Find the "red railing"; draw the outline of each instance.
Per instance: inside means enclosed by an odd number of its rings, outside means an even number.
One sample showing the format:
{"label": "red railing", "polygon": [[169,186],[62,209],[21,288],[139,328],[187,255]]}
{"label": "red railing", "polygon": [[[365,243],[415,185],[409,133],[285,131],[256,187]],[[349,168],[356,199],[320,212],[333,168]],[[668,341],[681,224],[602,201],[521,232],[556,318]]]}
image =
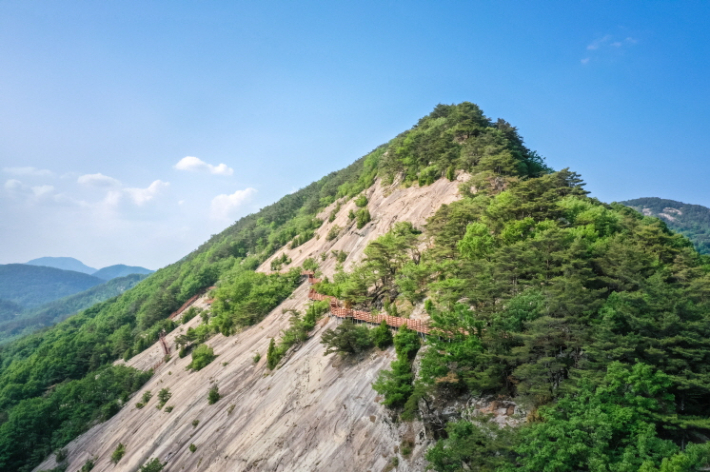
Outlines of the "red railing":
{"label": "red railing", "polygon": [[380,324],[383,320],[389,326],[396,328],[406,324],[408,328],[421,333],[426,334],[430,334],[430,329],[426,321],[409,319],[387,315],[373,315],[369,312],[340,307],[339,300],[335,297],[321,294],[310,288],[308,296],[309,300],[319,301],[326,300],[330,300],[330,313],[334,316],[341,318],[351,318],[356,320],[374,324]]}

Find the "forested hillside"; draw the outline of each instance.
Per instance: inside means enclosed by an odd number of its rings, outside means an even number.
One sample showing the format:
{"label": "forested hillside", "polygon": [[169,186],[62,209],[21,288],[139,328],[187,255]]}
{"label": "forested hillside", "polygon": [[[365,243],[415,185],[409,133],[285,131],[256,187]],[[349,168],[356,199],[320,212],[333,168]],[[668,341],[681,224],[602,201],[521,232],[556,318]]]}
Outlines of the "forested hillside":
{"label": "forested hillside", "polygon": [[672,200],[654,198],[642,198],[621,202],[623,204],[633,208],[649,216],[655,216],[662,219],[671,229],[685,235],[691,240],[698,251],[703,254],[710,254],[710,208],[699,205],[688,204]]}
{"label": "forested hillside", "polygon": [[39,329],[53,325],[63,320],[72,314],[98,303],[119,295],[128,290],[146,277],[146,275],[138,274],[133,274],[123,277],[118,277],[79,293],[43,304],[37,307],[25,310],[16,305],[12,315],[0,320],[0,344],[6,343],[12,340],[33,332]]}
{"label": "forested hillside", "polygon": [[140,274],[147,275],[154,272],[154,271],[138,266],[127,266],[122,264],[118,264],[102,268],[92,274],[95,277],[105,280],[109,280],[120,277],[124,277],[133,274]]}
{"label": "forested hillside", "polygon": [[[453,181],[462,170],[472,176],[461,188],[463,199],[440,208],[422,229],[402,221],[366,247],[363,260],[348,272],[341,265],[332,280],[323,280],[314,287],[357,308],[409,317],[418,306],[430,316],[433,333],[422,343],[414,333],[402,328],[393,339],[385,333],[344,322],[321,337],[327,348],[357,363],[361,352],[394,342],[397,360],[372,384],[395,419],[405,422],[424,415],[423,409],[447,406],[450,399],[486,397],[508,399],[527,412],[518,426],[502,428],[487,418],[459,410],[457,420],[432,430],[438,441],[426,456],[437,471],[698,471],[708,466],[710,421],[710,258],[698,254],[686,237],[672,232],[661,222],[620,204],[608,205],[587,196],[581,177],[566,169],[553,173],[536,153],[526,148],[516,129],[503,120],[491,121],[477,106],[467,103],[438,106],[408,131],[349,166],[242,219],[180,261],[156,272],[121,296],[96,305],[50,329],[9,344],[0,351],[0,469],[26,471],[96,422],[116,414],[147,374],[109,364],[118,357],[129,358],[155,342],[161,329],[171,330],[176,324],[166,318],[187,299],[217,283],[213,312],[179,340],[184,349],[193,348],[193,369],[199,369],[215,357],[204,341],[218,332],[230,337],[242,327],[256,324],[300,283],[300,272],[285,256],[272,260],[273,274],[256,273],[253,269],[284,246],[294,249],[312,239],[323,222],[316,218],[318,211],[333,203],[333,219],[343,201],[356,197],[357,211],[350,216],[360,230],[373,218],[363,191],[378,179],[386,185],[427,186],[444,177]],[[267,352],[269,367],[274,369],[291,346],[306,340],[320,312],[312,306],[303,318],[293,315],[292,326]],[[318,260],[308,260],[308,267],[317,270]]]}
{"label": "forested hillside", "polygon": [[74,271],[58,269],[49,267],[19,264],[0,265],[0,299],[11,301],[25,308],[32,308],[57,299],[83,291],[105,282],[101,279],[87,274]]}

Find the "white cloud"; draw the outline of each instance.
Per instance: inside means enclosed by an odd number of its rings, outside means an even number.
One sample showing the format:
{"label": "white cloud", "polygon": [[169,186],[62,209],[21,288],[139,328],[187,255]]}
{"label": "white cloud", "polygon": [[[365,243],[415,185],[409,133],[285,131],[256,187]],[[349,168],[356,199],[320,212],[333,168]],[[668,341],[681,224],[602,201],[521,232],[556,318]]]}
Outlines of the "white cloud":
{"label": "white cloud", "polygon": [[30,186],[16,179],[11,179],[5,182],[4,187],[12,197],[21,197],[30,200],[37,200],[43,197],[49,196],[53,193],[55,189],[53,185]]}
{"label": "white cloud", "polygon": [[234,214],[251,196],[257,192],[255,188],[247,188],[243,190],[238,190],[230,195],[223,194],[215,197],[211,203],[211,216],[213,219],[224,220],[229,220],[234,218]]}
{"label": "white cloud", "polygon": [[156,180],[146,188],[127,188],[123,190],[133,201],[136,205],[140,206],[151,200],[161,192],[161,191],[169,186],[169,182],[164,182],[160,180]]}
{"label": "white cloud", "polygon": [[94,174],[88,174],[80,176],[77,180],[79,184],[91,187],[104,188],[111,188],[120,187],[121,183],[117,179],[104,175],[100,173]]}
{"label": "white cloud", "polygon": [[606,35],[593,41],[587,46],[587,50],[596,50],[612,39],[612,35]]}
{"label": "white cloud", "polygon": [[11,179],[7,181],[6,182],[4,186],[9,191],[13,191],[21,189],[23,186],[22,182],[16,179]]}
{"label": "white cloud", "polygon": [[14,175],[37,176],[53,176],[53,172],[47,169],[38,169],[34,167],[28,166],[26,167],[9,167],[3,168],[4,172]]}
{"label": "white cloud", "polygon": [[589,57],[585,58],[580,61],[582,64],[586,64],[589,63],[590,59]]}
{"label": "white cloud", "polygon": [[196,157],[188,156],[183,158],[175,165],[175,169],[194,172],[205,171],[217,175],[223,175],[228,176],[233,174],[233,169],[228,167],[226,164],[222,163],[216,166],[207,163]]}
{"label": "white cloud", "polygon": [[39,198],[40,197],[47,195],[54,191],[54,187],[50,185],[43,185],[41,186],[36,186],[32,187],[32,190],[35,196]]}

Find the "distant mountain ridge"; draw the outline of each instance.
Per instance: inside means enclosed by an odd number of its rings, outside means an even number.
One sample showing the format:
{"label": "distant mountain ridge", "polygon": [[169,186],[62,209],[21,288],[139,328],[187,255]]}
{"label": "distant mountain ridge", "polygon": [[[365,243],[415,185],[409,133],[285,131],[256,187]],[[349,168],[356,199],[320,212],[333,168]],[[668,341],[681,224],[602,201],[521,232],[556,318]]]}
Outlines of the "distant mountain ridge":
{"label": "distant mountain ridge", "polygon": [[113,278],[105,283],[92,287],[84,291],[45,303],[35,308],[23,310],[21,306],[6,300],[0,300],[0,345],[12,340],[51,325],[58,323],[73,314],[116,296],[131,288],[147,277],[147,274],[138,274],[134,273],[126,276]]}
{"label": "distant mountain ridge", "polygon": [[671,229],[688,237],[693,243],[698,251],[703,254],[710,254],[710,208],[701,205],[689,204],[677,201],[652,197],[635,199],[621,202],[622,204],[633,208],[647,216],[654,216],[663,220]]}
{"label": "distant mountain ridge", "polygon": [[65,270],[69,270],[83,273],[91,275],[97,271],[97,269],[88,266],[76,259],[71,257],[41,257],[27,262],[28,265],[50,267]]}
{"label": "distant mountain ridge", "polygon": [[129,266],[122,264],[118,264],[103,268],[93,273],[92,275],[107,281],[115,278],[127,276],[133,274],[137,274],[148,275],[154,272],[154,271],[138,266]]}
{"label": "distant mountain ridge", "polygon": [[85,265],[84,263],[75,258],[69,257],[42,257],[26,262],[27,265],[50,267],[65,270],[79,272],[92,275],[106,281],[119,277],[124,277],[131,274],[142,274],[146,275],[155,271],[139,266],[128,266],[124,264],[118,264],[98,269]]}
{"label": "distant mountain ridge", "polygon": [[49,267],[19,264],[0,265],[0,299],[11,301],[25,308],[32,308],[54,300],[80,292],[105,282],[104,280],[85,273]]}

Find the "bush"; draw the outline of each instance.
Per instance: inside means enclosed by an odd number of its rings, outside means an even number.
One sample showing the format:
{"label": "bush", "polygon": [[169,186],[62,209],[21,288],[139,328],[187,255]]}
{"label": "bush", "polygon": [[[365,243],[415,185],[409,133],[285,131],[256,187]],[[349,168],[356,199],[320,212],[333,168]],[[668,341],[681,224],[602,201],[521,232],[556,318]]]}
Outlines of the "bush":
{"label": "bush", "polygon": [[199,422],[200,421],[196,419],[194,420],[193,420],[192,424],[193,428],[198,426]]}
{"label": "bush", "polygon": [[90,458],[92,459],[88,459],[78,472],[88,472],[92,470],[94,468],[95,464],[95,458]]}
{"label": "bush", "polygon": [[362,194],[355,199],[355,203],[357,207],[361,208],[366,206],[368,204],[368,200],[366,196]]}
{"label": "bush", "polygon": [[148,390],[144,392],[142,396],[142,402],[143,404],[147,404],[150,400],[152,398],[152,394],[150,390]]}
{"label": "bush", "polygon": [[161,472],[166,464],[160,462],[159,458],[154,458],[140,468],[140,472]]}
{"label": "bush", "polygon": [[219,393],[218,387],[219,386],[215,385],[209,390],[208,395],[208,404],[212,405],[213,404],[217,402],[221,397]]}
{"label": "bush", "polygon": [[360,229],[365,226],[365,225],[371,221],[371,217],[369,211],[365,208],[361,208],[363,209],[358,210],[356,214],[357,224],[357,228]]}
{"label": "bush", "polygon": [[350,209],[348,215],[349,220],[352,220],[356,218],[356,215],[352,209]]}
{"label": "bush", "polygon": [[168,388],[162,388],[158,394],[159,403],[157,406],[158,409],[162,409],[162,408],[165,404],[170,399],[172,395]]}
{"label": "bush", "polygon": [[393,337],[389,328],[384,320],[383,320],[379,326],[371,331],[371,334],[373,342],[378,348],[383,349],[387,348],[393,344]]}
{"label": "bush", "polygon": [[331,252],[335,258],[336,258],[337,262],[342,264],[346,259],[348,257],[348,253],[344,251],[340,250],[333,250]]}
{"label": "bush", "polygon": [[189,308],[189,309],[185,311],[181,319],[182,324],[186,324],[187,323],[196,316],[202,312],[202,309],[193,306]]}
{"label": "bush", "polygon": [[333,353],[337,353],[342,356],[353,355],[365,351],[373,346],[373,342],[370,333],[370,329],[363,325],[356,325],[346,318],[335,330],[329,329],[324,332],[320,342],[326,346],[325,355]]}
{"label": "bush", "polygon": [[341,207],[341,203],[339,202],[331,212],[328,219],[328,222],[333,222],[335,219]]}
{"label": "bush", "polygon": [[267,353],[267,366],[271,371],[275,368],[279,361],[281,357],[276,347],[274,338],[271,338]]}
{"label": "bush", "polygon": [[200,370],[209,364],[217,357],[214,353],[213,349],[209,345],[201,344],[195,348],[192,353],[192,362],[188,365],[188,369],[195,371],[199,371]]}
{"label": "bush", "polygon": [[409,329],[406,325],[401,325],[393,340],[398,358],[404,359],[411,361],[415,356],[421,345],[419,337],[417,332]]}
{"label": "bush", "polygon": [[314,258],[308,258],[303,262],[302,266],[303,270],[309,271],[313,271],[315,272],[318,268],[318,264]]}
{"label": "bush", "polygon": [[337,238],[339,235],[342,229],[339,225],[333,225],[329,231],[326,237],[326,241],[331,241]]}
{"label": "bush", "polygon": [[392,370],[384,370],[380,372],[378,378],[373,384],[373,389],[379,394],[384,396],[383,405],[391,407],[396,407],[403,406],[413,391],[413,375],[409,361],[401,359],[392,362],[391,366]]}
{"label": "bush", "polygon": [[125,454],[125,447],[126,446],[121,443],[119,443],[119,444],[112,454],[111,457],[111,461],[113,464],[117,464],[122,458]]}
{"label": "bush", "polygon": [[252,359],[254,363],[255,364],[259,362],[261,358],[261,354],[257,352],[256,352]]}
{"label": "bush", "polygon": [[172,411],[174,408],[174,406],[167,406],[164,411],[167,413],[173,412]]}
{"label": "bush", "polygon": [[189,449],[191,453],[194,453],[197,449],[196,445],[193,442],[191,445],[190,443]]}
{"label": "bush", "polygon": [[135,405],[137,409],[141,409],[145,406],[144,403],[140,402],[137,402],[139,403],[135,403],[137,404]]}
{"label": "bush", "polygon": [[283,265],[287,265],[291,263],[291,259],[284,253],[281,253],[283,254],[279,257],[274,258],[271,263],[271,270],[276,272],[280,270]]}
{"label": "bush", "polygon": [[68,457],[68,451],[65,449],[59,449],[55,454],[55,459],[58,464],[64,462]]}

